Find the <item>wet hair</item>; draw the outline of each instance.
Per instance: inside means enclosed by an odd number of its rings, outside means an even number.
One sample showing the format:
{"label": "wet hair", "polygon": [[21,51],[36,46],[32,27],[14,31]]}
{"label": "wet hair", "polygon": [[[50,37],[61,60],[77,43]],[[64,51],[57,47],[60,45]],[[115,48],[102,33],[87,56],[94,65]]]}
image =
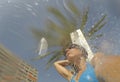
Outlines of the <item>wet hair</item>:
{"label": "wet hair", "polygon": [[74,48],[79,49],[82,53],[82,55],[86,60],[88,56],[87,50],[86,52],[85,48],[80,45],[74,44],[70,44],[67,48],[67,49],[71,49]]}

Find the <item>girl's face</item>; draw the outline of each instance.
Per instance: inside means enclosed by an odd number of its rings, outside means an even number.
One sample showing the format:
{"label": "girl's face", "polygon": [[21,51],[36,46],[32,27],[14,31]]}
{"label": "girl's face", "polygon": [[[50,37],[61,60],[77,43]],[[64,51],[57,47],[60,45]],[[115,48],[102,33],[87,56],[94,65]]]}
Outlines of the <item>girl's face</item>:
{"label": "girl's face", "polygon": [[71,62],[73,62],[77,60],[78,58],[79,60],[82,55],[81,51],[79,49],[73,48],[71,49],[66,49],[66,58]]}

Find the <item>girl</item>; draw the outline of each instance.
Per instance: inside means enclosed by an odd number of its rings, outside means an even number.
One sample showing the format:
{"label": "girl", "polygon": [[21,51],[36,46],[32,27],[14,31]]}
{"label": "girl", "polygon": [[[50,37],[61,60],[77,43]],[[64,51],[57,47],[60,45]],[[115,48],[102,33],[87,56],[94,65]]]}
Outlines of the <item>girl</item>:
{"label": "girl", "polygon": [[[59,74],[69,81],[70,82],[98,82],[98,81],[95,74],[93,67],[87,62],[86,61],[88,55],[86,51],[83,47],[76,44],[73,44],[71,45],[65,50],[66,54],[65,52],[66,56],[66,60],[61,60],[54,63],[54,65]],[[66,66],[72,66],[74,68],[74,72],[71,71],[66,68]]]}

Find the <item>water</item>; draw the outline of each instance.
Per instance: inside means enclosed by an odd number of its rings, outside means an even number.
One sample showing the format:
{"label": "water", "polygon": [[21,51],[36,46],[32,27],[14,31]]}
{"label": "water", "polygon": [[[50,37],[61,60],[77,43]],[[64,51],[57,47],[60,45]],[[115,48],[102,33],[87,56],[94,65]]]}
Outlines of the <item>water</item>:
{"label": "water", "polygon": [[[38,69],[39,73],[38,82],[65,82],[67,81],[58,75],[58,74],[53,67],[46,71],[44,67],[49,57],[43,60],[36,61],[34,62],[29,60],[32,58],[36,56],[37,56],[37,54],[33,52],[36,50],[37,42],[33,36],[30,30],[31,27],[36,28],[45,28],[45,21],[48,16],[50,16],[50,15],[47,11],[46,7],[50,5],[54,7],[58,7],[59,8],[63,11],[62,6],[63,8],[63,1],[49,0],[0,0],[0,43],[2,44],[14,53],[20,57],[28,63],[29,63]],[[120,5],[119,0],[100,0],[102,1],[96,0],[89,1],[87,0],[80,0],[78,1],[74,0],[75,4],[81,9],[85,6],[88,6],[88,4],[90,8],[89,17],[87,25],[88,28],[86,29],[90,29],[89,27],[93,25],[97,19],[98,20],[103,14],[107,14],[107,23],[105,26],[99,33],[103,33],[105,35],[100,39],[98,39],[92,42],[90,42],[91,44],[89,45],[94,45],[98,47],[99,49],[96,51],[103,52],[106,54],[115,54],[119,55],[120,53],[120,46],[119,48],[120,40],[120,33],[119,35],[120,30],[119,25],[120,27],[120,16],[119,3]],[[67,2],[69,0],[65,1]]]}

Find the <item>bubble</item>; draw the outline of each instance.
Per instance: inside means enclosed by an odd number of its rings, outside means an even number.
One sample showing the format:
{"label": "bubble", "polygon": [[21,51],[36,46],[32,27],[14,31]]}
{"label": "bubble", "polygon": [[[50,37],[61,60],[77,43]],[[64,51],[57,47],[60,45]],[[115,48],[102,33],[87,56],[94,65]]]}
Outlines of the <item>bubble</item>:
{"label": "bubble", "polygon": [[15,4],[14,7],[17,8],[21,8],[21,7]]}
{"label": "bubble", "polygon": [[28,7],[26,8],[28,11],[32,11],[32,9]]}
{"label": "bubble", "polygon": [[37,16],[35,12],[31,12],[33,16]]}
{"label": "bubble", "polygon": [[38,6],[39,5],[38,2],[35,2],[35,5]]}
{"label": "bubble", "polygon": [[92,28],[94,28],[94,25],[92,25]]}
{"label": "bubble", "polygon": [[44,5],[48,5],[48,1],[50,0],[43,0],[44,4]]}
{"label": "bubble", "polygon": [[32,9],[33,6],[29,4],[24,4],[28,7],[31,7]]}
{"label": "bubble", "polygon": [[8,3],[12,3],[10,2],[12,1],[8,0]]}
{"label": "bubble", "polygon": [[101,16],[104,16],[104,13],[101,13]]}
{"label": "bubble", "polygon": [[50,0],[43,0],[44,2],[48,2]]}

